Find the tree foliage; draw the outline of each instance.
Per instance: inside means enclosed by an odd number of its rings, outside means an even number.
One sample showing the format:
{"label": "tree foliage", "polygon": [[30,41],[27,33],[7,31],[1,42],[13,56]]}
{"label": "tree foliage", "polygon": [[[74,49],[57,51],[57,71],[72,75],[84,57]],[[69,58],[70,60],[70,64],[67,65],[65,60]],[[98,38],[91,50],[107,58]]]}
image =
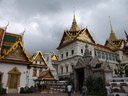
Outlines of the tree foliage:
{"label": "tree foliage", "polygon": [[116,69],[114,69],[116,75],[122,77],[125,72],[125,70],[126,64],[122,63],[121,64],[121,60],[117,60],[118,64],[116,64]]}
{"label": "tree foliage", "polygon": [[88,77],[84,83],[86,84],[88,91],[86,92],[90,95],[94,95],[103,96],[104,93],[104,96],[106,96],[105,93],[106,95],[105,85],[105,81],[100,77]]}

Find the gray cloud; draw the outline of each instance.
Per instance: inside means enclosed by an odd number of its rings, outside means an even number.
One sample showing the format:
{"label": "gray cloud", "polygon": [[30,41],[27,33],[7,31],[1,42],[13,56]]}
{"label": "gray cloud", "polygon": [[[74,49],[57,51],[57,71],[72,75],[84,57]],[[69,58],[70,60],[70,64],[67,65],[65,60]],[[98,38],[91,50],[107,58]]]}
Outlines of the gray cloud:
{"label": "gray cloud", "polygon": [[118,38],[125,38],[124,32],[124,28],[127,32],[128,30],[128,20],[127,15],[128,17],[128,10],[127,12],[128,6],[128,1],[126,0],[8,0],[0,0],[0,26],[2,27],[6,25],[9,20],[10,24],[8,27],[7,31],[14,33],[20,34],[24,29],[25,28],[27,29],[25,34],[24,37],[24,46],[28,53],[33,53],[38,50],[47,51],[56,50],[56,48],[60,42],[64,29],[70,29],[72,23],[73,17],[73,11],[75,8],[75,13],[77,22],[79,27],[81,28],[85,28],[87,26],[90,32],[94,38],[97,43],[104,44],[106,39],[108,38],[110,33],[110,29],[109,16],[111,16],[111,18],[113,29],[116,34]]}

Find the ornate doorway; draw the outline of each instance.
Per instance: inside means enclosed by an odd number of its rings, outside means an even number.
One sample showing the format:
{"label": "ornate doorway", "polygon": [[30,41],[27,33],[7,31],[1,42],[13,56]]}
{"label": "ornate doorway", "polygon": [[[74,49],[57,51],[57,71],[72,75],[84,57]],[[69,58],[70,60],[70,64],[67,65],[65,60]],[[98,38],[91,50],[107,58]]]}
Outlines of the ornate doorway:
{"label": "ornate doorway", "polygon": [[17,90],[20,85],[20,77],[21,73],[16,67],[14,68],[10,71],[8,73],[8,78],[7,87],[10,89]]}

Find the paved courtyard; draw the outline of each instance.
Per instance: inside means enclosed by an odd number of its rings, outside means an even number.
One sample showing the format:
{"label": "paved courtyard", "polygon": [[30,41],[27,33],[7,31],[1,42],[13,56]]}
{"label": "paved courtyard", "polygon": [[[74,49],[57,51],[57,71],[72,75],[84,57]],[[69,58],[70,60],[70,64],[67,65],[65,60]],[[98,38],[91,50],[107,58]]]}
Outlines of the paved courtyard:
{"label": "paved courtyard", "polygon": [[[30,93],[32,94],[13,94],[1,95],[4,96],[68,96],[67,93],[54,93],[50,94],[52,93],[46,94],[34,93]],[[70,96],[82,96],[82,94],[76,93],[72,93],[72,95]]]}

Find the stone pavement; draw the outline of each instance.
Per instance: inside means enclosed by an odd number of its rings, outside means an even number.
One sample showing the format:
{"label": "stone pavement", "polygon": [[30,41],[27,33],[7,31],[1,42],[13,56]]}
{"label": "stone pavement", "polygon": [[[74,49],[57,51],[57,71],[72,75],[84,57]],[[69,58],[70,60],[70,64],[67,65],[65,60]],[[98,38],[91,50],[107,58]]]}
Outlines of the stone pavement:
{"label": "stone pavement", "polygon": [[[11,94],[1,95],[4,96],[68,96],[67,93],[54,93],[50,94],[52,93],[47,94],[43,93],[45,94],[35,93],[31,93],[29,94]],[[72,95],[70,96],[82,96],[82,94],[76,93],[72,93]]]}

